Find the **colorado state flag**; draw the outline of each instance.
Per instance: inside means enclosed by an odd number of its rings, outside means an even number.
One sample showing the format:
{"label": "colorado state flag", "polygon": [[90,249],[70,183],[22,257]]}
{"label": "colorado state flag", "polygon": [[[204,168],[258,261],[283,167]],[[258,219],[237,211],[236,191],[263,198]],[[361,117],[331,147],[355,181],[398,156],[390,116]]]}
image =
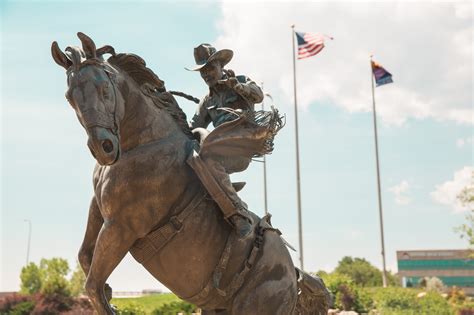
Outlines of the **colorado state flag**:
{"label": "colorado state flag", "polygon": [[376,62],[372,60],[371,62],[373,74],[375,78],[376,86],[379,86],[390,83],[393,83],[392,77],[391,73],[390,73],[384,69],[381,65]]}

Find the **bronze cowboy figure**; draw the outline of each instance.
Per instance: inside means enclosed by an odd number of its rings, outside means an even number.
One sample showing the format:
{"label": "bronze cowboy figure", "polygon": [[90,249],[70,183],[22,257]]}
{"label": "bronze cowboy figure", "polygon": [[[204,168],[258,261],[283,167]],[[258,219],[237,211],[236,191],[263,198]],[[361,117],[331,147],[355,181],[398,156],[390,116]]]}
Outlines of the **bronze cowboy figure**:
{"label": "bronze cowboy figure", "polygon": [[[249,211],[222,209],[235,205],[223,191],[221,179],[208,165],[208,160],[216,156],[225,158],[258,156],[271,151],[273,137],[280,126],[278,114],[251,111],[244,108],[228,109],[237,118],[222,122],[211,132],[199,131],[200,141],[196,141],[184,113],[164,83],[146,64],[142,58],[134,54],[118,53],[110,46],[97,47],[92,39],[82,33],[77,33],[82,47],[70,46],[63,52],[55,41],[51,48],[53,60],[67,71],[67,99],[88,136],[87,144],[97,163],[93,172],[93,194],[90,204],[86,232],[78,256],[83,271],[87,275],[85,289],[98,315],[116,314],[109,303],[110,295],[105,292],[107,279],[128,252],[153,276],[181,298],[201,308],[204,315],[251,315],[326,314],[329,302],[329,294],[322,281],[295,268],[278,230],[272,227],[268,216],[261,218]],[[230,213],[241,215],[251,223],[250,233],[242,238],[226,221]],[[230,72],[221,87],[239,89]],[[234,219],[228,219],[240,229]],[[223,169],[229,165],[221,161]],[[112,55],[104,60],[105,54]]]}
{"label": "bronze cowboy figure", "polygon": [[[191,129],[205,128],[212,122],[214,127],[218,127],[224,123],[236,120],[241,115],[254,113],[254,104],[262,102],[264,96],[259,86],[248,78],[244,76],[235,76],[232,70],[224,70],[223,68],[233,57],[233,50],[223,49],[218,51],[212,46],[208,44],[202,44],[194,49],[194,56],[197,66],[187,70],[200,72],[202,78],[209,87],[209,94],[205,96],[199,104],[197,111],[190,123]],[[230,180],[229,174],[243,171],[248,168],[251,159],[251,155],[215,155],[202,156],[205,164],[225,195],[231,201],[232,205],[227,207],[227,203],[218,204],[225,217],[235,228],[240,238],[249,236],[252,228],[251,221],[246,204],[240,198]],[[259,137],[250,130],[244,131],[239,127],[243,136],[250,138]],[[202,130],[196,130],[201,135],[206,133]],[[262,132],[257,128],[256,133]]]}

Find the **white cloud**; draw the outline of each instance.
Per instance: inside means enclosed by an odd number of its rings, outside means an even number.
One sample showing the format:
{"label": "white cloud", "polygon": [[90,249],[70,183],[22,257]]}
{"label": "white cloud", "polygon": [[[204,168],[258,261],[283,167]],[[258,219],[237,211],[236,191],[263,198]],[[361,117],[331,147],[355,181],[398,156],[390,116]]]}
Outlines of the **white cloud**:
{"label": "white cloud", "polygon": [[463,148],[465,146],[470,146],[472,147],[473,142],[474,144],[474,136],[470,136],[472,137],[462,138],[460,138],[456,140],[456,144],[458,148]]}
{"label": "white cloud", "polygon": [[390,191],[394,194],[395,198],[395,202],[400,205],[405,205],[410,203],[411,199],[406,195],[410,187],[410,185],[407,180],[403,180],[402,182],[397,185],[394,186],[389,188],[389,192]]}
{"label": "white cloud", "polygon": [[468,208],[462,205],[457,198],[459,194],[465,187],[474,185],[473,181],[474,175],[474,168],[466,166],[462,169],[454,173],[453,180],[447,181],[440,185],[437,185],[435,190],[431,194],[432,198],[437,202],[441,204],[450,206],[455,213],[463,212],[468,210]]}
{"label": "white cloud", "polygon": [[375,53],[374,58],[393,74],[394,84],[376,88],[377,110],[383,121],[393,124],[403,124],[408,118],[446,120],[467,124],[472,123],[472,31],[472,12],[466,3],[391,2],[387,3],[313,2],[258,2],[248,3],[223,1],[222,6],[222,16],[217,25],[221,32],[215,44],[219,48],[232,48],[235,52],[234,60],[228,65],[239,73],[247,74],[258,82],[263,81],[267,90],[275,97],[280,106],[293,104],[293,92],[291,26],[294,22],[298,31],[319,32],[333,36],[335,40],[326,42],[326,48],[317,56],[297,61],[298,102],[303,108],[323,102],[339,106],[350,112],[371,111],[371,95],[369,55]]}

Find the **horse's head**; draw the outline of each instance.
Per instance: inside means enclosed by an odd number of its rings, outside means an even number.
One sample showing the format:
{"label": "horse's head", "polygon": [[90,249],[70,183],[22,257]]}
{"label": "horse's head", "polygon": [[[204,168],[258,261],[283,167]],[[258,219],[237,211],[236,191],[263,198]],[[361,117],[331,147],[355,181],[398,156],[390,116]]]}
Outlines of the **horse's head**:
{"label": "horse's head", "polygon": [[82,43],[82,48],[76,47],[67,47],[65,53],[60,50],[56,41],[52,45],[52,56],[56,63],[67,70],[67,79],[68,89],[66,93],[66,98],[75,111],[78,118],[88,135],[88,146],[92,154],[100,165],[111,165],[118,160],[120,153],[119,124],[124,114],[124,102],[116,83],[117,70],[102,59],[102,55],[106,53],[116,54],[111,46],[107,46],[97,49],[92,39],[82,33],[77,33]]}

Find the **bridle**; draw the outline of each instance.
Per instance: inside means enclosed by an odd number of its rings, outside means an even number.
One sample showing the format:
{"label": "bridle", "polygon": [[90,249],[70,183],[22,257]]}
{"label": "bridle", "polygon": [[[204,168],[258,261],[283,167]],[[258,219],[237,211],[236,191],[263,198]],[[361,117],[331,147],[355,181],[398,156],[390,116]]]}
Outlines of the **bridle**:
{"label": "bridle", "polygon": [[115,81],[114,73],[116,70],[110,66],[99,59],[88,59],[82,63],[77,67],[68,69],[67,73],[69,82],[69,75],[74,69],[77,73],[81,69],[87,66],[91,65],[98,66],[102,68],[106,74],[109,81],[112,85],[112,89],[114,94],[114,101],[113,108],[112,112],[108,111],[108,107],[105,106],[106,113],[98,111],[94,109],[84,110],[86,111],[80,111],[84,121],[80,120],[81,125],[87,130],[88,130],[94,127],[101,127],[109,130],[120,140],[119,126],[117,114],[117,104],[118,100],[117,95],[117,87]]}

